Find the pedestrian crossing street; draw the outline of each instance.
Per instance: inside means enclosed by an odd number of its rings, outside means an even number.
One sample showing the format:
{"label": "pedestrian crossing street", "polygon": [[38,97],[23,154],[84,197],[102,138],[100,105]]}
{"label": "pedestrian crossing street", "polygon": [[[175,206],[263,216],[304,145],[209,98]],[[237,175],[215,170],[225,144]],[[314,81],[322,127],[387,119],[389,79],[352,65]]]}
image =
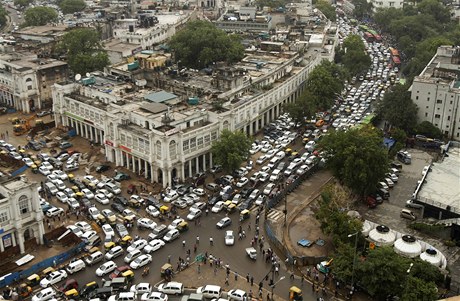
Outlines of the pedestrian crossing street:
{"label": "pedestrian crossing street", "polygon": [[267,220],[268,219],[272,221],[276,221],[275,222],[283,218],[284,218],[284,213],[281,211],[275,209],[271,209],[267,216]]}

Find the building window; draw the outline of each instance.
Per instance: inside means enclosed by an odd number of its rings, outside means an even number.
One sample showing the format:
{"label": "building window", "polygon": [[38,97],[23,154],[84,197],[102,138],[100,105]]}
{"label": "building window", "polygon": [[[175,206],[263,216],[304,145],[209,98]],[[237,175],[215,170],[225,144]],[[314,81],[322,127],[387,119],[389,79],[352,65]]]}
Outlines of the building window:
{"label": "building window", "polygon": [[156,149],[157,157],[160,158],[161,158],[162,152],[161,147],[161,143],[162,142],[158,141],[156,143]]}
{"label": "building window", "polygon": [[27,196],[24,195],[20,197],[18,202],[19,208],[21,214],[25,214],[29,212],[29,200]]}
{"label": "building window", "polygon": [[420,99],[419,98],[419,96],[416,96],[416,100]]}
{"label": "building window", "polygon": [[217,131],[215,131],[211,133],[211,141],[213,141],[217,139]]}
{"label": "building window", "polygon": [[450,116],[447,116],[447,120],[450,121]]}
{"label": "building window", "polygon": [[176,143],[174,140],[170,142],[169,147],[170,157],[171,159],[175,159],[176,157],[177,152],[176,151]]}
{"label": "building window", "polygon": [[183,140],[183,151],[188,151],[189,147],[189,140],[185,140],[184,142]]}
{"label": "building window", "polygon": [[197,139],[197,145],[198,149],[203,147],[203,137],[201,137]]}
{"label": "building window", "polygon": [[190,148],[192,151],[195,150],[196,146],[196,138],[191,138],[190,141]]}
{"label": "building window", "polygon": [[442,100],[438,99],[437,102],[438,104],[442,104]]}
{"label": "building window", "polygon": [[440,114],[435,114],[435,118],[440,118]]}
{"label": "building window", "polygon": [[0,224],[2,224],[8,221],[8,212],[6,211],[2,211],[4,212],[0,212]]}
{"label": "building window", "polygon": [[425,113],[425,117],[428,117],[428,113]]}

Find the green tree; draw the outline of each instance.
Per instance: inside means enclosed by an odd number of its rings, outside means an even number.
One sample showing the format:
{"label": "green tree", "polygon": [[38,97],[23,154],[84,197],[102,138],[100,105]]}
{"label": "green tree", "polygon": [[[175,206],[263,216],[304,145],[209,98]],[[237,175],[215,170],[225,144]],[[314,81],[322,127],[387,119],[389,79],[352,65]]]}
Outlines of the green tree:
{"label": "green tree", "polygon": [[25,11],[24,16],[24,18],[26,26],[41,26],[58,21],[58,14],[55,9],[51,8],[52,7],[36,6],[38,7],[29,8]]}
{"label": "green tree", "polygon": [[261,8],[266,7],[274,8],[276,9],[281,7],[285,7],[285,1],[283,0],[256,0],[256,3],[257,7]]}
{"label": "green tree", "polygon": [[316,111],[315,103],[316,102],[311,94],[308,90],[305,90],[300,97],[293,102],[287,103],[283,106],[284,112],[288,113],[295,122],[299,124],[304,125],[305,121],[305,117],[313,116]]}
{"label": "green tree", "polygon": [[377,25],[384,31],[388,31],[389,30],[389,26],[392,22],[392,21],[400,19],[404,17],[404,13],[402,10],[398,9],[391,7],[393,8],[379,8],[374,15],[374,20]]}
{"label": "green tree", "polygon": [[416,135],[417,134],[423,135],[429,138],[433,138],[440,139],[442,138],[442,131],[431,123],[432,122],[427,121],[423,121],[417,125],[414,131]]}
{"label": "green tree", "polygon": [[372,6],[373,8],[372,2],[368,2],[367,0],[352,0],[351,2],[355,7],[353,11],[353,14],[356,18],[361,19],[366,18],[364,17],[368,16],[372,15]]}
{"label": "green tree", "polygon": [[407,132],[411,132],[417,124],[417,112],[418,108],[412,100],[407,86],[398,84],[390,92],[386,93],[383,99],[378,103],[378,113],[381,117],[383,119],[387,121],[393,126],[397,127]]}
{"label": "green tree", "polygon": [[33,0],[14,0],[14,5],[18,7],[26,7],[30,5],[32,2],[33,4]]}
{"label": "green tree", "polygon": [[361,128],[353,128],[347,131],[335,131],[324,137],[320,143],[320,147],[324,150],[327,164],[337,178],[359,196],[363,197],[374,190],[378,183],[384,176],[388,168],[387,150],[382,147],[383,139],[382,133],[374,127],[369,126]]}
{"label": "green tree", "polygon": [[336,11],[335,9],[328,1],[324,0],[318,0],[315,5],[315,7],[323,13],[326,17],[328,19],[332,21],[335,21],[336,19]]}
{"label": "green tree", "polygon": [[336,248],[334,255],[333,267],[334,271],[334,276],[341,281],[347,283],[351,283],[353,274],[353,261],[355,254],[354,246],[350,244],[344,243],[340,243]]}
{"label": "green tree", "polygon": [[2,6],[0,6],[0,26],[2,26],[6,25],[7,21],[7,19],[8,11]]}
{"label": "green tree", "polygon": [[307,88],[310,94],[312,95],[315,102],[314,106],[321,110],[328,110],[333,104],[337,94],[340,94],[342,90],[345,77],[345,74],[342,68],[333,63],[326,60],[323,60],[320,64],[315,67],[310,74],[307,80]]}
{"label": "green tree", "polygon": [[433,301],[438,300],[438,296],[437,289],[436,285],[432,282],[426,282],[418,278],[411,276],[409,276],[405,282],[405,284],[400,301],[410,301],[414,300],[427,301]]}
{"label": "green tree", "polygon": [[359,263],[356,270],[359,281],[369,294],[374,297],[385,300],[386,296],[391,295],[399,294],[404,285],[407,274],[406,272],[409,266],[404,264],[405,262],[402,256],[395,253],[391,247],[378,247],[377,249],[371,250],[365,260]]}
{"label": "green tree", "polygon": [[420,13],[433,16],[437,22],[443,23],[447,23],[451,22],[451,16],[450,9],[437,0],[422,0],[417,6],[417,8]]}
{"label": "green tree", "polygon": [[58,47],[62,51],[66,54],[69,66],[74,73],[86,74],[85,73],[97,70],[101,70],[110,63],[107,53],[103,48],[99,35],[96,30],[89,28],[78,28],[80,29],[75,29],[68,32],[64,35]]}
{"label": "green tree", "polygon": [[341,57],[344,67],[348,70],[349,74],[354,76],[365,73],[369,68],[372,62],[370,56],[366,53],[364,44],[361,38],[357,35],[350,35],[345,39],[343,44],[344,52]]}
{"label": "green tree", "polygon": [[316,219],[320,222],[323,233],[332,237],[334,245],[338,246],[342,243],[349,243],[350,241],[347,235],[354,233],[359,232],[362,227],[362,223],[359,219],[351,218],[342,208],[348,204],[346,204],[352,196],[339,185],[328,185],[321,191],[321,198],[320,207],[316,214]]}
{"label": "green tree", "polygon": [[228,172],[231,172],[236,169],[240,167],[241,163],[245,161],[248,155],[252,142],[250,138],[244,133],[240,131],[232,132],[228,130],[223,130],[220,136],[220,139],[216,141],[212,144],[212,152],[214,161],[218,164],[222,166],[222,168]]}
{"label": "green tree", "polygon": [[232,34],[228,35],[223,31],[215,27],[212,23],[198,20],[187,23],[186,27],[175,34],[172,38],[169,44],[173,50],[177,61],[180,61],[180,65],[183,66],[199,69],[206,67],[213,63],[217,62],[224,61],[230,64],[241,60],[244,56],[244,49],[239,36]]}
{"label": "green tree", "polygon": [[72,14],[76,12],[79,12],[84,10],[86,6],[85,2],[82,0],[64,0],[59,2],[59,7],[65,15],[66,14]]}

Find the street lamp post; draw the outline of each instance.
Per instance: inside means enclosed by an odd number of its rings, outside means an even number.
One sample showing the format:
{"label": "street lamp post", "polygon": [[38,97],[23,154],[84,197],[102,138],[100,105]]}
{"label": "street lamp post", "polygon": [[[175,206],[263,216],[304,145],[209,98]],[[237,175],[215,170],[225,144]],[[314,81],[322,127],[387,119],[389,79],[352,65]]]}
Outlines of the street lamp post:
{"label": "street lamp post", "polygon": [[351,292],[352,295],[354,292],[354,276],[355,268],[356,256],[357,248],[358,232],[354,232],[356,233],[350,234],[348,236],[349,238],[353,236],[355,236],[354,253],[353,259],[352,272]]}
{"label": "street lamp post", "polygon": [[277,283],[278,283],[284,279],[285,279],[285,276],[283,276],[279,278],[278,281],[277,281],[272,285],[271,286],[271,300],[273,300],[274,296],[274,289]]}

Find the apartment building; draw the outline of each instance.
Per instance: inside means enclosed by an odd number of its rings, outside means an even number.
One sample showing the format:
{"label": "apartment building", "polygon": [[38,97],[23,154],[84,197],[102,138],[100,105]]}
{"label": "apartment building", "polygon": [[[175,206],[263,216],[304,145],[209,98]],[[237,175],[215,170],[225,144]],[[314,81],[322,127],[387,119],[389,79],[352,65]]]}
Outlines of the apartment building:
{"label": "apartment building", "polygon": [[452,140],[460,141],[460,114],[459,110],[460,104],[460,82],[459,77],[460,71],[460,47],[446,46],[440,46],[431,60],[419,76],[415,77],[412,85],[410,89],[411,93],[411,98],[418,107],[418,115],[419,121],[429,121],[439,128],[446,137]]}
{"label": "apartment building", "polygon": [[0,54],[0,103],[10,106],[27,113],[47,107],[51,107],[52,96],[51,93],[51,86],[57,82],[66,81],[68,74],[68,66],[66,62],[61,61],[48,58],[39,58],[33,54],[22,52],[12,52],[14,53]]}
{"label": "apartment building", "polygon": [[43,244],[43,236],[45,232],[43,222],[43,213],[39,201],[39,196],[37,190],[39,183],[30,183],[25,180],[17,178],[12,178],[0,183],[0,252],[10,249],[15,249],[22,254],[25,252],[26,246],[38,244]]}
{"label": "apartment building", "polygon": [[[249,135],[256,133],[282,113],[283,104],[293,101],[301,94],[304,84],[311,70],[324,59],[332,60],[334,56],[333,47],[307,46],[302,52],[290,51],[279,52],[263,51],[251,52],[240,62],[232,66],[216,66],[210,75],[194,70],[178,70],[170,75],[160,74],[151,69],[148,77],[161,81],[161,89],[145,89],[145,84],[122,83],[111,77],[104,76],[100,73],[93,73],[91,80],[56,84],[53,89],[54,110],[56,122],[76,129],[77,134],[97,142],[104,143],[106,159],[127,168],[153,182],[161,183],[165,188],[175,179],[184,179],[213,166],[213,159],[210,150],[213,141],[217,140],[223,129],[244,131]],[[327,27],[323,33],[323,41],[329,41],[334,39]],[[126,67],[122,71],[126,73]]]}

